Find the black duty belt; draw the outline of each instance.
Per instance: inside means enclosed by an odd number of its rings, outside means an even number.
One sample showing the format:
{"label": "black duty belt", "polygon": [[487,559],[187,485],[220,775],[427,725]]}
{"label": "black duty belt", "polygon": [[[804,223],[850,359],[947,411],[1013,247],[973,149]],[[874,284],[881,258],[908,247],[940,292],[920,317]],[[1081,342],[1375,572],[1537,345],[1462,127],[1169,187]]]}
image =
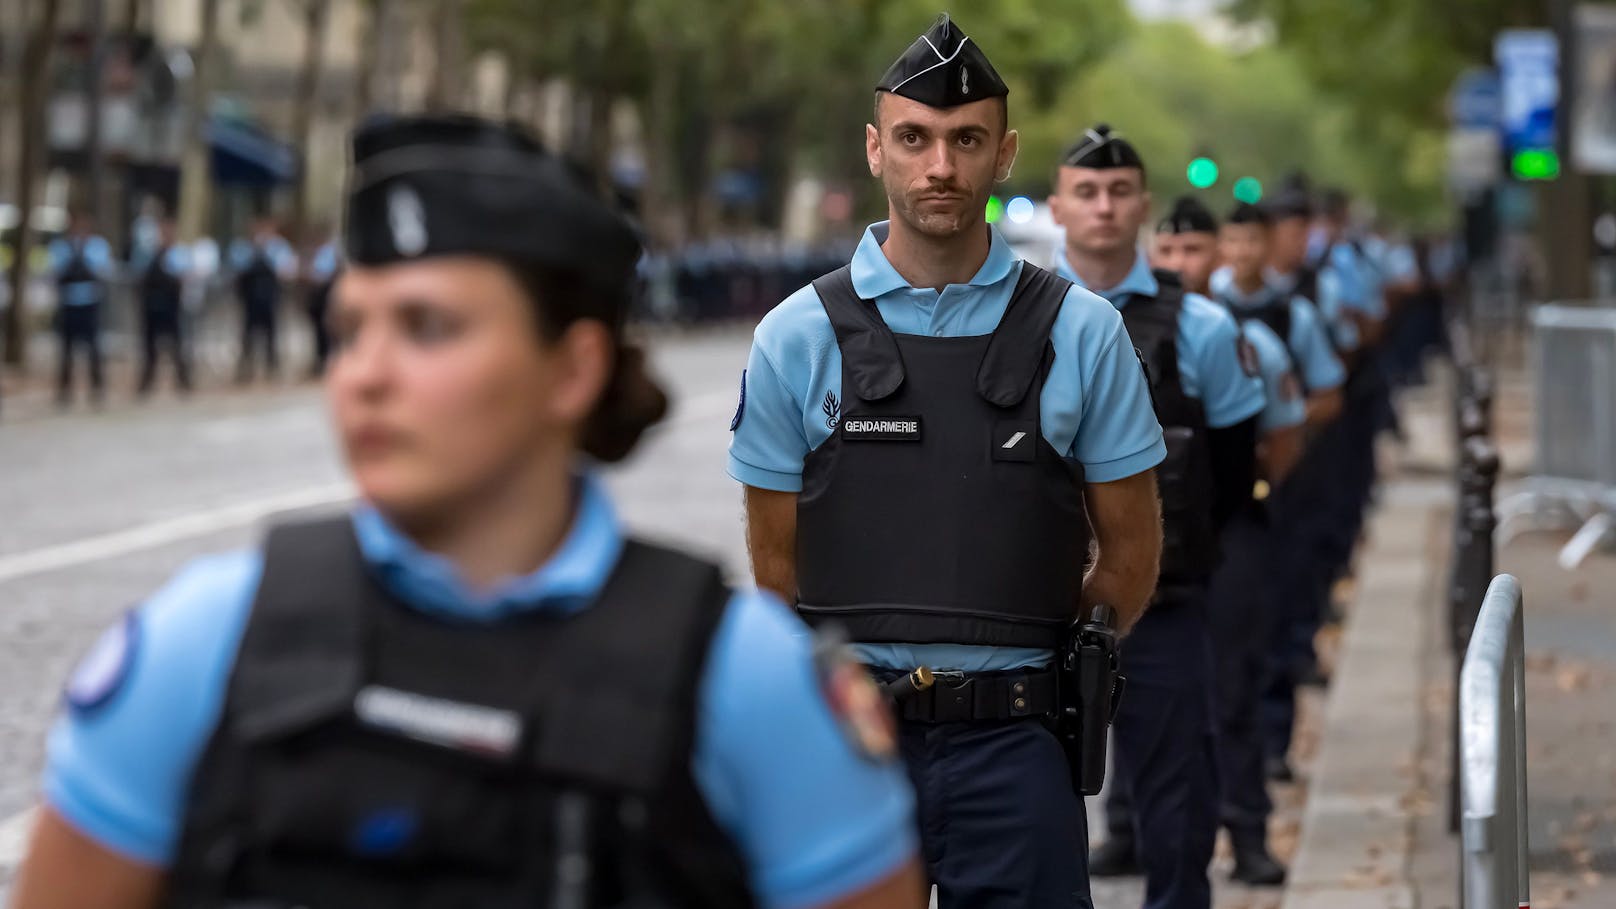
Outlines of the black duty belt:
{"label": "black duty belt", "polygon": [[931,681],[923,687],[912,680],[922,676],[922,669],[908,675],[893,670],[875,669],[874,673],[896,699],[896,714],[901,720],[924,723],[998,721],[1054,715],[1057,705],[1057,685],[1054,670],[1036,669],[966,674],[959,672],[925,671],[923,676]]}

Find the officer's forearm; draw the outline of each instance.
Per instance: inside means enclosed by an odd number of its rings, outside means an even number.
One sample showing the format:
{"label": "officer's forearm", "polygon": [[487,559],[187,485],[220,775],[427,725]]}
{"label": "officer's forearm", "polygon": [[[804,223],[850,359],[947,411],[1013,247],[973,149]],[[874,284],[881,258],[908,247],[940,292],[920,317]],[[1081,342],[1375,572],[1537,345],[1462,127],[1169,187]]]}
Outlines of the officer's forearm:
{"label": "officer's forearm", "polygon": [[747,486],[745,490],[746,534],[748,549],[755,582],[759,588],[774,592],[793,607],[797,601],[795,551],[797,494],[773,491]]}
{"label": "officer's forearm", "polygon": [[1271,487],[1277,487],[1284,481],[1300,458],[1304,444],[1303,429],[1300,425],[1274,430],[1264,435],[1259,447],[1259,457],[1262,476]]}
{"label": "officer's forearm", "polygon": [[1140,617],[1155,587],[1158,574],[1162,539],[1160,505],[1153,471],[1147,471],[1114,482],[1086,484],[1086,504],[1098,551],[1093,566],[1085,579],[1081,599],[1082,615],[1086,616],[1094,605],[1103,603],[1112,607],[1118,615],[1118,631],[1125,632]]}
{"label": "officer's forearm", "polygon": [[1306,423],[1309,428],[1318,429],[1327,425],[1339,416],[1343,403],[1343,393],[1340,387],[1326,391],[1314,393],[1308,396],[1306,407]]}

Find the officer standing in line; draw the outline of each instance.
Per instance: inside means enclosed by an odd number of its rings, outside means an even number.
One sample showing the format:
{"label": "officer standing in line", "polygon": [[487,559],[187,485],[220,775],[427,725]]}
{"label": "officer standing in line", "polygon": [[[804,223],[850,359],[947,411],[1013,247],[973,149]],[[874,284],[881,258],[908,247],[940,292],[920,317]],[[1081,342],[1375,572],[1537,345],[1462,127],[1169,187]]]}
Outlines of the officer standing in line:
{"label": "officer standing in line", "polygon": [[306,308],[312,331],[314,352],[309,371],[309,378],[318,378],[323,375],[331,347],[328,317],[331,291],[337,279],[341,265],[341,255],[336,238],[328,228],[322,227],[313,232],[312,237],[324,239],[309,251],[302,276],[306,294]]}
{"label": "officer standing in line", "polygon": [[67,235],[55,239],[48,248],[49,268],[57,283],[58,301],[53,321],[58,335],[60,355],[57,388],[57,406],[66,408],[71,402],[75,351],[82,349],[88,362],[92,405],[98,406],[104,402],[104,380],[101,344],[101,319],[107,294],[105,283],[114,276],[115,265],[110,246],[104,238],[95,233],[93,217],[87,212],[77,209],[71,213]]}
{"label": "officer standing in line", "polygon": [[[745,486],[748,543],[758,586],[779,592],[811,622],[840,623],[881,680],[895,680],[926,666],[937,684],[900,699],[900,743],[917,793],[926,869],[944,909],[1090,909],[1083,808],[1061,740],[1047,727],[1058,686],[1051,660],[1070,623],[1109,605],[1123,631],[1138,618],[1154,585],[1161,542],[1159,508],[1152,470],[1166,452],[1140,366],[1114,306],[1019,259],[985,217],[986,200],[1014,163],[1018,135],[1008,128],[1007,89],[981,49],[944,16],[899,57],[876,87],[874,123],[866,127],[866,159],[889,199],[890,220],[869,226],[850,264],[797,291],[764,318],[756,332],[735,421],[728,471]],[[1098,553],[1085,575],[1091,531]]]}
{"label": "officer standing in line", "polygon": [[65,711],[50,735],[42,810],[13,897],[13,909],[143,909],[160,906],[610,907],[916,909],[923,904],[911,796],[897,761],[893,726],[880,692],[841,648],[818,647],[774,596],[726,590],[719,566],[628,538],[591,463],[620,461],[668,404],[621,330],[640,247],[633,229],[570,168],[516,128],[459,115],[372,120],[354,135],[345,240],[349,264],[333,300],[338,347],[326,381],[332,411],[361,500],[350,514],[273,527],[263,550],[200,559],[109,630],[68,682]]}
{"label": "officer standing in line", "polygon": [[243,330],[236,382],[243,385],[252,379],[253,348],[256,341],[261,347],[266,376],[273,379],[279,371],[277,321],[283,286],[296,276],[297,256],[285,239],[278,234],[274,217],[262,215],[253,222],[249,237],[237,240],[230,249],[230,265],[236,276],[236,287],[243,311]]}
{"label": "officer standing in line", "polygon": [[159,218],[154,243],[142,252],[135,264],[140,299],[143,345],[137,395],[143,399],[149,394],[154,383],[159,346],[166,349],[173,364],[177,387],[183,395],[191,390],[190,368],[184,338],[184,284],[193,269],[189,249],[175,240],[175,222],[166,215]]}
{"label": "officer standing in line", "polygon": [[[1267,823],[1273,807],[1266,789],[1261,732],[1257,719],[1268,668],[1268,648],[1273,632],[1275,597],[1272,558],[1281,543],[1274,537],[1269,505],[1302,454],[1306,412],[1303,394],[1285,345],[1265,324],[1254,318],[1243,320],[1240,328],[1258,355],[1267,400],[1258,420],[1257,468],[1259,476],[1251,494],[1221,533],[1222,559],[1210,585],[1208,598],[1217,681],[1218,766],[1222,795],[1221,823],[1229,833],[1235,865],[1231,878],[1252,885],[1278,886],[1287,872],[1268,850]],[[1213,214],[1192,197],[1184,197],[1158,226],[1153,263],[1181,274],[1189,287],[1206,287],[1217,261],[1217,223]]]}
{"label": "officer standing in line", "polygon": [[[1227,265],[1215,272],[1212,281],[1213,295],[1243,321],[1254,319],[1265,323],[1286,345],[1306,395],[1307,426],[1316,436],[1288,481],[1281,500],[1275,504],[1278,537],[1287,555],[1270,563],[1280,570],[1272,581],[1281,602],[1274,620],[1275,634],[1268,656],[1273,662],[1264,698],[1263,723],[1269,778],[1282,780],[1294,778],[1286,761],[1294,715],[1294,689],[1306,667],[1299,664],[1298,653],[1302,646],[1310,656],[1312,634],[1317,628],[1317,563],[1310,540],[1302,534],[1317,506],[1300,486],[1310,460],[1318,456],[1319,433],[1340,415],[1345,369],[1333,349],[1322,317],[1309,299],[1269,284],[1265,267],[1271,256],[1271,230],[1269,213],[1253,204],[1238,205],[1220,230],[1220,252]],[[1305,644],[1297,638],[1306,631]]]}
{"label": "officer standing in line", "polygon": [[1145,252],[1136,245],[1151,204],[1145,165],[1132,144],[1103,124],[1091,128],[1062,156],[1049,205],[1052,219],[1065,229],[1065,246],[1056,268],[1061,276],[1104,297],[1120,310],[1132,343],[1144,361],[1168,454],[1157,470],[1164,538],[1158,583],[1150,606],[1120,650],[1128,687],[1114,725],[1116,779],[1107,806],[1107,844],[1090,856],[1091,874],[1119,873],[1141,863],[1146,877],[1145,909],[1208,909],[1212,900],[1207,871],[1216,838],[1218,803],[1212,696],[1213,674],[1206,604],[1207,585],[1218,562],[1218,535],[1231,516],[1249,500],[1254,479],[1256,419],[1265,402],[1255,355],[1227,310],[1200,295],[1185,292],[1174,272],[1153,272]]}
{"label": "officer standing in line", "polygon": [[1216,217],[1196,197],[1187,195],[1177,198],[1167,215],[1158,224],[1151,252],[1151,263],[1154,267],[1177,274],[1181,284],[1187,292],[1209,297],[1211,276],[1219,265],[1217,226]]}

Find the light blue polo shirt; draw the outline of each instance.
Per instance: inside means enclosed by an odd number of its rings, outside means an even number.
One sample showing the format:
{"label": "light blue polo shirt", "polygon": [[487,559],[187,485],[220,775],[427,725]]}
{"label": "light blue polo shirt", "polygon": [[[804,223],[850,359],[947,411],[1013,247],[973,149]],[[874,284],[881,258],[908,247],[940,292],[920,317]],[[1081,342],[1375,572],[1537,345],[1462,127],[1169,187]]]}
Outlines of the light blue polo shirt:
{"label": "light blue polo shirt", "polygon": [[[701,685],[693,763],[696,780],[714,816],[734,839],[747,863],[750,882],[764,906],[794,909],[836,901],[891,875],[917,851],[910,785],[897,762],[876,763],[855,753],[821,692],[808,631],[776,598],[754,592],[734,595],[717,631]],[[164,866],[174,859],[193,771],[219,720],[225,688],[262,570],[262,555],[255,551],[207,557],[192,563],[103,638],[75,674],[69,691],[112,678],[104,703],[66,709],[49,734],[44,798],[70,825],[105,847],[141,863]],[[463,621],[495,622],[527,609],[573,612],[587,607],[604,585],[624,548],[623,531],[602,486],[588,476],[579,483],[577,516],[562,546],[541,569],[477,593],[468,588],[447,560],[421,550],[372,509],[360,507],[352,516],[362,554],[390,590],[413,608]]]}
{"label": "light blue polo shirt", "polygon": [[81,240],[67,236],[59,237],[51,242],[47,250],[49,269],[53,276],[59,278],[67,269],[77,254],[82,254],[85,265],[97,280],[63,285],[60,289],[60,304],[68,306],[85,306],[95,304],[103,299],[104,289],[100,283],[114,278],[116,267],[110,246],[103,237],[92,235]]}
{"label": "light blue polo shirt", "polygon": [[[184,278],[191,272],[193,258],[190,248],[184,244],[174,242],[162,253],[161,270],[172,277]],[[144,275],[151,265],[159,247],[155,246],[146,246],[138,249],[130,264],[133,271],[137,276]]]}
{"label": "light blue polo shirt", "polygon": [[[1126,478],[1154,467],[1166,456],[1160,427],[1155,418],[1143,373],[1115,307],[1076,286],[1069,293],[1050,333],[1056,355],[1040,396],[1042,434],[1054,449],[1084,466],[1087,483],[1104,483]],[[812,285],[799,289],[765,317],[755,331],[728,459],[729,475],[749,487],[800,493],[804,457],[829,438],[836,421],[825,412],[826,399],[841,400],[842,361],[834,330]],[[873,304],[894,333],[950,337],[985,335],[996,330],[1023,266],[997,229],[991,228],[990,252],[971,281],[942,289],[914,288],[893,268],[882,250],[889,224],[882,222],[869,226],[851,260],[854,291]],[[935,645],[856,645],[861,656],[872,665],[901,669],[919,666],[976,672],[1042,665],[1052,657],[1046,649]]]}
{"label": "light blue polo shirt", "polygon": [[333,241],[327,241],[318,247],[311,260],[309,269],[312,280],[323,283],[331,280],[339,270],[342,260],[337,244]]}
{"label": "light blue polo shirt", "polygon": [[263,241],[248,239],[239,239],[232,242],[228,254],[228,260],[231,268],[236,271],[243,271],[249,268],[261,253],[281,278],[288,279],[294,274],[297,267],[297,256],[288,242],[279,236],[273,236]]}
{"label": "light blue polo shirt", "polygon": [[1306,418],[1306,404],[1299,380],[1295,378],[1291,357],[1287,347],[1267,325],[1256,319],[1249,319],[1241,322],[1241,331],[1257,353],[1264,390],[1265,402],[1258,421],[1259,433],[1267,433],[1302,425]]}
{"label": "light blue polo shirt", "polygon": [[1234,284],[1232,270],[1226,266],[1212,274],[1210,286],[1213,293],[1239,319],[1242,312],[1267,306],[1281,294],[1289,299],[1291,314],[1289,334],[1286,343],[1301,377],[1310,393],[1327,391],[1340,386],[1346,379],[1345,368],[1332,347],[1326,329],[1313,305],[1305,299],[1267,285],[1254,294],[1243,294]]}
{"label": "light blue polo shirt", "polygon": [[[1240,332],[1236,321],[1225,308],[1198,294],[1186,292],[1181,308],[1176,343],[1180,381],[1185,395],[1201,401],[1208,427],[1218,429],[1235,425],[1258,415],[1265,404],[1261,375],[1247,375],[1240,359]],[[1159,292],[1159,284],[1144,253],[1140,251],[1131,270],[1115,288],[1103,289],[1088,288],[1108,300],[1120,311],[1136,296],[1153,297]],[[1056,262],[1058,273],[1080,286],[1087,287],[1062,253]]]}

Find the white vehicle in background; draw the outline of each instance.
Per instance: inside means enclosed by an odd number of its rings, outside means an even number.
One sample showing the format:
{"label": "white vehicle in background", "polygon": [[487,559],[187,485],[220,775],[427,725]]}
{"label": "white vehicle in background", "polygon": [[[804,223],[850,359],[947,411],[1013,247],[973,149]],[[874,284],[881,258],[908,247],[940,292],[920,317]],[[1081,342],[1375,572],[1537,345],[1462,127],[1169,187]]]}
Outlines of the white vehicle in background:
{"label": "white vehicle in background", "polygon": [[1045,203],[1036,202],[1025,196],[1017,196],[1004,203],[1002,213],[994,223],[1019,257],[1048,270],[1053,270],[1057,255],[1064,245],[1064,230],[1054,222]]}

